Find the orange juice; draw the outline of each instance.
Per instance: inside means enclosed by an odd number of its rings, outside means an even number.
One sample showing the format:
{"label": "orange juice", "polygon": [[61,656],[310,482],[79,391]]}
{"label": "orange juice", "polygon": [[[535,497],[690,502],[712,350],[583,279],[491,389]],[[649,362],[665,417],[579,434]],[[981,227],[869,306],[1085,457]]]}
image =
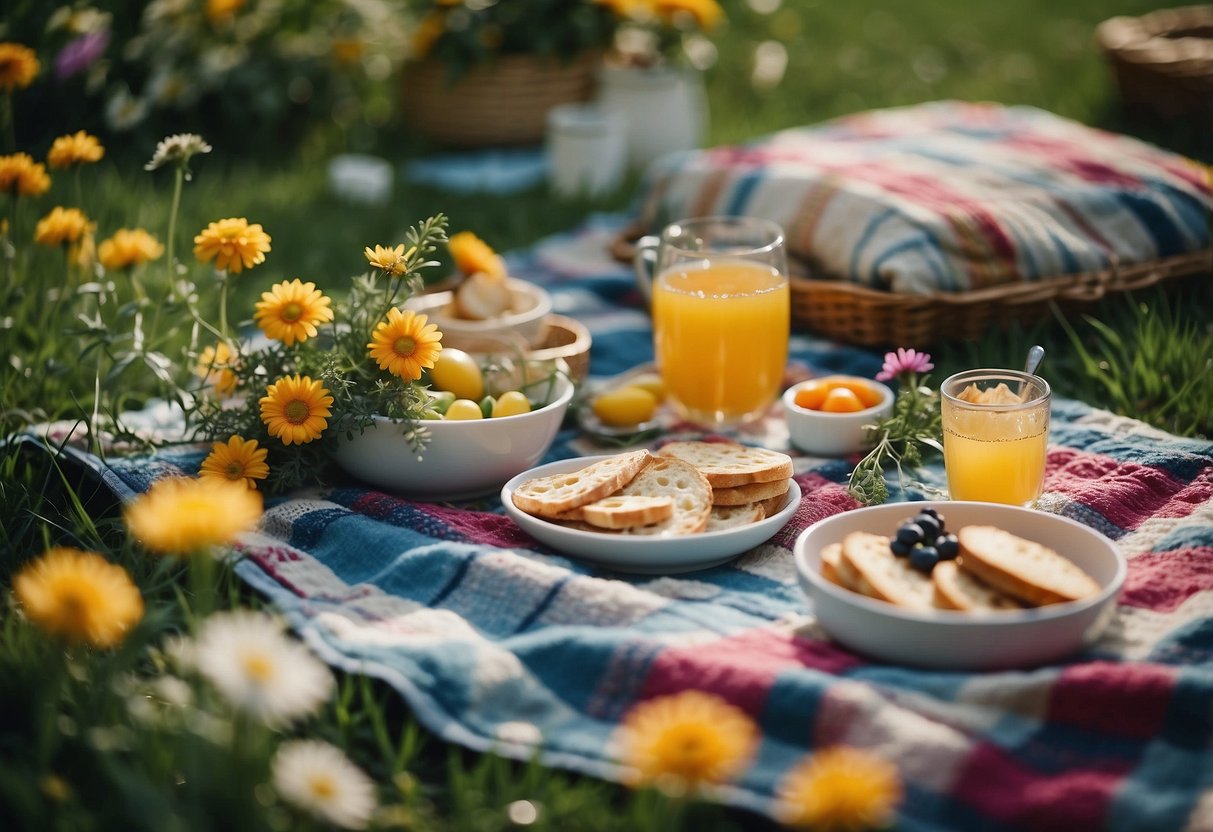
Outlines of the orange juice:
{"label": "orange juice", "polygon": [[787,359],[790,316],[790,298],[787,277],[765,264],[741,260],[717,259],[697,268],[685,263],[660,274],[654,284],[653,311],[656,359],[669,397],[687,418],[709,424],[737,423],[763,414],[778,396]]}
{"label": "orange juice", "polygon": [[1045,473],[1049,420],[1048,399],[1020,409],[968,408],[945,399],[942,412],[945,464],[949,493],[953,500],[973,500],[1028,506],[1041,494]]}

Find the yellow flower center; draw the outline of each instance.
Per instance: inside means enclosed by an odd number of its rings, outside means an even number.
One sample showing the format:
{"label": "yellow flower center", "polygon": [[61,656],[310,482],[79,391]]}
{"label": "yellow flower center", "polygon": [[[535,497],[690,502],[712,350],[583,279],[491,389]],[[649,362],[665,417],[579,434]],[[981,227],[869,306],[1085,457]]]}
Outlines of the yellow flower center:
{"label": "yellow flower center", "polygon": [[242,657],[242,666],[247,676],[257,682],[262,683],[267,682],[273,675],[274,664],[264,655],[257,653],[250,653]]}
{"label": "yellow flower center", "polygon": [[284,408],[284,415],[287,421],[295,425],[303,424],[310,417],[310,409],[307,403],[301,400],[296,399],[288,403]]}
{"label": "yellow flower center", "polygon": [[397,354],[404,357],[412,356],[416,350],[417,346],[415,339],[407,336],[403,336],[396,339],[393,343],[393,351]]}
{"label": "yellow flower center", "polygon": [[281,317],[284,321],[291,322],[297,321],[302,315],[303,309],[300,303],[292,301],[283,306],[281,313]]}
{"label": "yellow flower center", "polygon": [[243,465],[237,461],[231,461],[226,467],[225,472],[228,478],[232,480],[238,480],[244,478],[244,472]]}
{"label": "yellow flower center", "polygon": [[337,793],[336,785],[330,776],[322,775],[316,775],[311,778],[310,784],[310,791],[314,796],[323,800],[331,800]]}

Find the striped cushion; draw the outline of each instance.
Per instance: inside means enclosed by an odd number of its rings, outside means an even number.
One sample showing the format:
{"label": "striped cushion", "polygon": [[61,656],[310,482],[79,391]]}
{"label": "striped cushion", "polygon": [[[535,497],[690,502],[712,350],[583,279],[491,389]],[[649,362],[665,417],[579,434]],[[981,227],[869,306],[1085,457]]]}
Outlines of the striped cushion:
{"label": "striped cushion", "polygon": [[818,126],[788,129],[748,143],[666,156],[649,169],[639,203],[641,225],[653,231],[678,218],[719,214],[764,216],[783,225],[791,252],[817,277],[835,278],[899,292],[965,291],[994,285],[1139,264],[1208,247],[1212,202],[1207,170],[1195,162],[1131,138],[1101,131],[1034,108],[952,102],[933,103],[846,116]]}

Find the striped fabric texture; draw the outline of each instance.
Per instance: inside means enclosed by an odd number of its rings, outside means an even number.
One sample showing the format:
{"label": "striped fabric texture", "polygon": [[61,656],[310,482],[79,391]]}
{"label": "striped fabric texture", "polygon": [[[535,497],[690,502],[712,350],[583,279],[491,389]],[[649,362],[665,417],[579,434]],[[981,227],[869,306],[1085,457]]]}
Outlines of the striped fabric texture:
{"label": "striped fabric texture", "polygon": [[816,278],[833,278],[904,293],[954,292],[1139,264],[1208,247],[1212,197],[1205,167],[1135,139],[1095,129],[1035,108],[953,102],[932,103],[846,116],[817,126],[788,129],[744,144],[669,155],[648,170],[637,208],[639,222],[653,234],[670,221],[691,216],[747,214],[772,219],[786,228],[790,253]]}
{"label": "striped fabric texture", "polygon": [[[535,543],[504,515],[497,498],[448,505],[408,501],[348,481],[269,502],[262,527],[239,545],[238,575],[271,599],[301,637],[334,667],[379,678],[397,690],[424,725],[448,742],[517,757],[538,754],[548,764],[615,780],[622,774],[609,753],[611,735],[631,706],[649,698],[694,688],[717,694],[753,715],[763,734],[754,764],[718,798],[761,813],[772,813],[777,782],[804,755],[837,743],[863,747],[896,763],[906,787],[899,829],[1197,830],[1213,828],[1213,443],[1181,439],[1067,399],[1055,400],[1043,510],[1076,519],[1114,539],[1129,560],[1128,579],[1109,629],[1087,652],[1049,666],[984,673],[936,672],[873,662],[836,644],[820,629],[797,583],[791,552],[797,534],[817,520],[857,507],[844,486],[854,460],[793,456],[804,500],[790,523],[765,543],[718,569],[671,576],[632,576],[601,570]],[[651,359],[650,329],[627,274],[602,254],[621,224],[601,218],[583,230],[554,238],[510,260],[512,273],[549,285],[559,311],[586,321],[596,339],[590,370],[607,375]],[[165,473],[196,472],[203,449],[178,450],[153,457],[110,458],[103,474],[119,494],[128,499]],[[791,350],[799,371],[876,373],[880,355],[794,335]],[[786,429],[774,410],[771,417],[739,439],[787,450]],[[605,452],[567,427],[547,459]],[[923,473],[925,483],[942,486],[942,466],[935,461]],[[893,487],[895,500],[921,497]]]}

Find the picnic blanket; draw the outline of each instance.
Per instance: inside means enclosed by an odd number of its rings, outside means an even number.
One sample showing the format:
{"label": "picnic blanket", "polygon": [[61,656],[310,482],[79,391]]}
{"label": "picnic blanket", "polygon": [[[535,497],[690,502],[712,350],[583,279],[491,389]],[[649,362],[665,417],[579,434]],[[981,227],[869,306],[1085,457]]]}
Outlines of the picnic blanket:
{"label": "picnic blanket", "polygon": [[789,253],[806,263],[813,277],[837,279],[904,293],[960,292],[1004,284],[1139,265],[1207,248],[1213,198],[1204,166],[1134,138],[1102,131],[1033,107],[941,101],[843,116],[820,125],[791,128],[739,144],[669,155],[649,168],[637,208],[638,225],[647,233],[657,233],[666,223],[680,218],[717,214],[746,214],[772,219],[786,229]]}
{"label": "picnic blanket", "polygon": [[[444,740],[613,779],[621,773],[608,754],[610,736],[630,707],[647,698],[692,688],[716,693],[753,715],[763,732],[755,763],[720,799],[771,814],[775,785],[792,764],[812,750],[839,743],[867,748],[897,763],[906,788],[899,829],[1211,829],[1213,821],[1213,443],[1181,439],[1068,399],[1054,402],[1046,490],[1039,507],[1089,524],[1114,540],[1131,560],[1114,621],[1085,654],[1040,668],[983,673],[928,671],[873,662],[832,642],[817,625],[795,578],[791,549],[798,533],[817,520],[857,507],[844,488],[853,460],[795,456],[796,478],[805,496],[791,523],[768,542],[719,568],[674,576],[630,576],[597,569],[537,544],[505,517],[495,498],[457,504],[431,504],[396,498],[348,480],[269,502],[261,530],[242,538],[237,573],[281,609],[299,635],[333,666],[382,679],[400,692],[420,721]],[[619,221],[604,217],[510,257],[512,272],[548,284],[560,313],[577,315],[595,335],[590,369],[596,376],[619,372],[651,357],[648,318],[636,303],[631,278],[603,253]],[[128,499],[164,473],[197,470],[202,450],[178,448],[149,457],[112,458],[98,468],[115,492]],[[880,355],[795,335],[792,356],[813,372],[876,373]],[[604,450],[568,428],[560,434],[548,460]],[[786,427],[771,418],[741,439],[786,448]],[[937,461],[922,473],[927,484],[943,485]],[[897,500],[920,496],[893,488]]]}

